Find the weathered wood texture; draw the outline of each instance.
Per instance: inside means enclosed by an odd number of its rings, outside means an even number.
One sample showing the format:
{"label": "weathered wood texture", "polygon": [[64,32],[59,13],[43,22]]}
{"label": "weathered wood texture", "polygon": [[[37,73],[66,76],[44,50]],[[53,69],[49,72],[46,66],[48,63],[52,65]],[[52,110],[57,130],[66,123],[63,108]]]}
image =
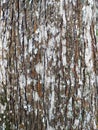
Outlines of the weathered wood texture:
{"label": "weathered wood texture", "polygon": [[95,14],[95,0],[27,0],[1,0],[0,13],[1,11],[0,30],[0,85],[1,89],[0,94],[0,107],[1,111],[0,118],[0,122],[1,126],[5,127],[6,125],[6,130],[98,130],[98,117],[97,112],[98,106],[97,102],[98,86],[97,79],[98,81],[98,50],[98,46],[96,41],[95,32],[96,17]]}

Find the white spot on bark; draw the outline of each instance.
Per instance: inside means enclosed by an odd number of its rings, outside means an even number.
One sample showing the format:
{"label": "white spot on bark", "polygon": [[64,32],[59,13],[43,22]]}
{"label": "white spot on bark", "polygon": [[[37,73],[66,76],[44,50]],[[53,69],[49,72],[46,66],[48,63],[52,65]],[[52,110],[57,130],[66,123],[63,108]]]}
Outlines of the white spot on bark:
{"label": "white spot on bark", "polygon": [[42,74],[44,70],[43,64],[41,63],[39,63],[35,65],[36,72],[39,74]]}

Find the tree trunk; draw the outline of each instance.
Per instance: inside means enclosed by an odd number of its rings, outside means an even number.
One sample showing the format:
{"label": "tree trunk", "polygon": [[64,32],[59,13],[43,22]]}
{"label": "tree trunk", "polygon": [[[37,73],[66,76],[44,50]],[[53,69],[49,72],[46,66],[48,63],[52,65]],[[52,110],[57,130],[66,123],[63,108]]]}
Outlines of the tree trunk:
{"label": "tree trunk", "polygon": [[1,89],[0,96],[0,121],[1,127],[5,128],[5,130],[97,130],[98,126],[98,117],[97,113],[98,109],[98,65],[98,45],[96,41],[95,30],[96,19],[95,4],[94,0],[36,0],[1,0],[0,13],[1,11],[0,30],[0,85]]}

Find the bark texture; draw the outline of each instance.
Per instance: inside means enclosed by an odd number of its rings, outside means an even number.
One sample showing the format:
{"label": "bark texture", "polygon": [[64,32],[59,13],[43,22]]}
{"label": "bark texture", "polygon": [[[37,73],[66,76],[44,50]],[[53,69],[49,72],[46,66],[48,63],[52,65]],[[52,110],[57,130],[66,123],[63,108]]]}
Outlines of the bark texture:
{"label": "bark texture", "polygon": [[0,18],[1,16],[0,25],[0,85],[1,89],[0,94],[0,125],[7,130],[98,130],[98,117],[97,113],[98,109],[98,65],[98,45],[96,41],[95,32],[96,17],[95,14],[95,0],[1,0],[0,13],[1,11]]}

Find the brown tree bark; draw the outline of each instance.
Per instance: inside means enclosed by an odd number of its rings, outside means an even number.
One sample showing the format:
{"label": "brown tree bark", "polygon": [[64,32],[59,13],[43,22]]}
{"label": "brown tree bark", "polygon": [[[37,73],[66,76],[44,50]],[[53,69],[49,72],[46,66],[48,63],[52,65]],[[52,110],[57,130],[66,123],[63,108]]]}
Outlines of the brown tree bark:
{"label": "brown tree bark", "polygon": [[1,11],[0,31],[1,35],[0,36],[0,80],[1,78],[0,85],[1,89],[0,96],[0,121],[1,127],[5,128],[5,130],[97,130],[98,126],[98,117],[97,113],[98,109],[97,107],[98,101],[97,102],[98,92],[98,62],[97,64],[98,56],[98,46],[96,41],[95,30],[96,19],[95,12],[95,0],[72,0],[27,0],[9,0],[5,1],[1,0],[0,13]]}

